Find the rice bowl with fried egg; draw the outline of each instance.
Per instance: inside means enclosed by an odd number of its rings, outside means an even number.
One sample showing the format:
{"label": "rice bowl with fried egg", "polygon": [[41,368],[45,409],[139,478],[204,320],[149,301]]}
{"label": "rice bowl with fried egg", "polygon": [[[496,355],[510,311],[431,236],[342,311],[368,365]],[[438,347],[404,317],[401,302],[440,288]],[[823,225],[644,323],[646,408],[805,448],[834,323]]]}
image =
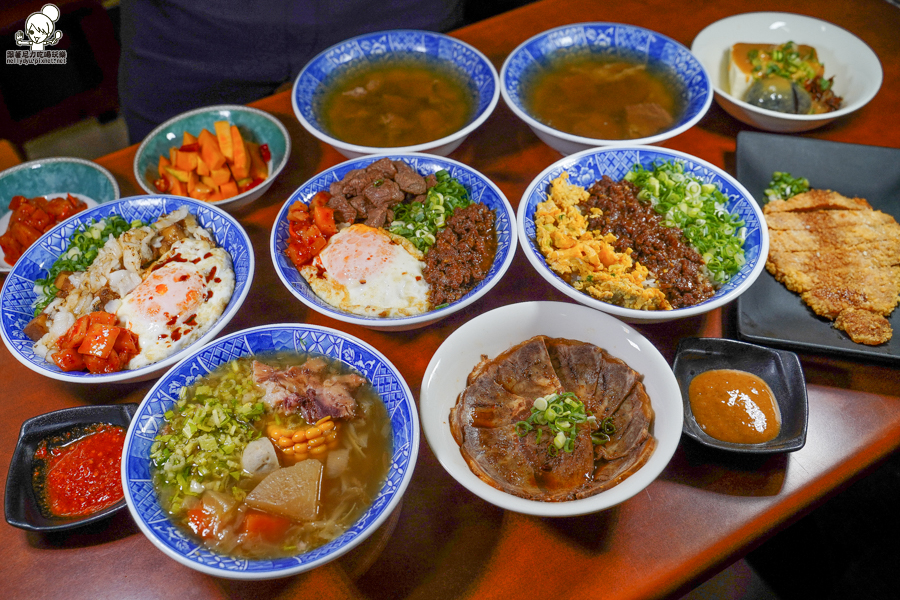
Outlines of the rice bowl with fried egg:
{"label": "rice bowl with fried egg", "polygon": [[[496,285],[513,260],[517,240],[513,233],[515,218],[512,208],[500,189],[482,174],[457,161],[431,155],[404,153],[363,157],[347,161],[318,174],[298,188],[283,206],[273,227],[270,244],[270,252],[278,276],[292,294],[308,307],[331,318],[381,331],[400,331],[418,328],[440,320],[477,301]],[[318,193],[324,190],[331,191],[332,185],[343,180],[354,171],[362,171],[385,158],[395,161],[402,161],[419,174],[426,177],[444,171],[466,189],[473,206],[480,206],[493,215],[493,261],[483,265],[485,276],[459,299],[434,301],[422,313],[406,316],[379,316],[377,311],[361,314],[354,314],[340,308],[319,295],[295,263],[287,252],[293,240],[291,214],[302,203],[310,207]],[[398,218],[388,218],[381,228],[390,233],[396,233]],[[425,256],[425,262],[435,252],[429,251]]]}
{"label": "rice bowl with fried egg", "polygon": [[392,317],[418,315],[428,310],[428,287],[422,272],[424,266],[423,255],[405,239],[380,229],[361,224],[355,224],[340,231],[330,238],[327,245],[311,264],[304,266],[300,271],[317,295],[329,303],[349,313],[366,316]]}
{"label": "rice bowl with fried egg", "polygon": [[[235,277],[231,257],[228,252],[218,247],[211,233],[200,225],[187,208],[183,207],[162,216],[149,226],[139,222],[125,223],[126,230],[117,236],[108,233],[110,224],[106,218],[87,224],[70,237],[70,247],[51,268],[48,278],[38,285],[37,316],[24,330],[35,341],[34,352],[49,362],[54,362],[64,370],[81,370],[64,368],[58,357],[81,318],[102,312],[116,321],[116,326],[130,332],[139,341],[134,355],[121,366],[121,370],[134,370],[161,361],[204,335],[222,314],[229,302],[235,287]],[[91,260],[83,270],[69,271],[64,269],[80,260]],[[95,248],[83,252],[81,248],[89,248],[92,242]]]}

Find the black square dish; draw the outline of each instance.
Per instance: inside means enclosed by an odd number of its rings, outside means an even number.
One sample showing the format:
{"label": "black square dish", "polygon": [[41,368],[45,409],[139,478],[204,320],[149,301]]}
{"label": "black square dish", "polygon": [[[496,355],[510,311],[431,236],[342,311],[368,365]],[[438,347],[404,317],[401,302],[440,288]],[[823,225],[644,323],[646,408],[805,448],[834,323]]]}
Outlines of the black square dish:
{"label": "black square dish", "polygon": [[[786,171],[797,177],[807,177],[812,188],[831,189],[849,197],[864,198],[876,209],[891,215],[900,222],[900,149],[842,143],[801,137],[742,131],[737,138],[736,177],[762,206],[766,201],[764,193],[774,171]],[[771,346],[838,355],[846,357],[900,363],[900,334],[895,334],[891,340],[876,347],[855,343],[842,331],[835,329],[829,320],[819,317],[801,301],[799,295],[790,291],[765,270],[737,301],[737,330],[742,339]],[[895,330],[900,326],[900,310],[896,309],[887,319]]]}
{"label": "black square dish", "polygon": [[[789,351],[772,349],[734,340],[711,338],[687,338],[679,343],[673,368],[674,373],[681,389],[684,409],[683,432],[705,445],[728,451],[759,454],[787,452],[799,450],[805,445],[808,419],[808,403],[804,375],[797,355]],[[781,416],[781,428],[777,437],[770,441],[758,444],[743,444],[721,441],[706,434],[696,422],[692,413],[688,393],[691,380],[700,373],[716,369],[731,369],[749,372],[764,380],[770,387],[778,404]]]}
{"label": "black square dish", "polygon": [[119,405],[84,406],[65,409],[33,417],[23,423],[10,466],[5,491],[5,518],[10,525],[31,531],[52,532],[70,529],[105,519],[126,506],[125,498],[110,507],[85,516],[62,518],[47,518],[41,512],[33,483],[33,457],[40,441],[50,436],[57,435],[80,425],[103,423],[121,426],[127,429],[138,406],[135,402]]}

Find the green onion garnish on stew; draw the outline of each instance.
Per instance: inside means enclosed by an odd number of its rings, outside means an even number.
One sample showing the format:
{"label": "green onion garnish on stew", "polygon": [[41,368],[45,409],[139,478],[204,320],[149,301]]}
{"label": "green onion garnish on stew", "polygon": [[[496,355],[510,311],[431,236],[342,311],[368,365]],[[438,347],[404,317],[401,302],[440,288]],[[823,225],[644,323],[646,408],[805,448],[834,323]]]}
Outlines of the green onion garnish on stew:
{"label": "green onion garnish on stew", "polygon": [[522,438],[534,430],[536,436],[535,443],[540,444],[545,433],[548,435],[548,453],[554,455],[561,451],[570,453],[573,451],[579,425],[587,424],[593,430],[591,434],[592,443],[596,445],[608,442],[616,430],[610,418],[605,418],[598,426],[597,418],[589,413],[584,404],[574,393],[566,392],[562,394],[554,393],[535,399],[531,408],[531,415],[526,419],[515,424],[517,434]]}

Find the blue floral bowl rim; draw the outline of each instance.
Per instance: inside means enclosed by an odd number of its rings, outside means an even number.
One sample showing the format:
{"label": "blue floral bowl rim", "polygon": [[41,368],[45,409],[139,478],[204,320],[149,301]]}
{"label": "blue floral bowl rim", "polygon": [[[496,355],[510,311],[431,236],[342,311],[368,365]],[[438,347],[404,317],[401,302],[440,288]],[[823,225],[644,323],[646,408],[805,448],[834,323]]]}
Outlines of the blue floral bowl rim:
{"label": "blue floral bowl rim", "polygon": [[[467,136],[481,126],[494,111],[501,95],[501,86],[498,72],[486,55],[470,44],[461,40],[439,32],[410,29],[393,29],[362,34],[342,41],[327,48],[309,60],[295,79],[291,91],[291,99],[293,111],[303,127],[311,134],[331,146],[355,153],[369,155],[387,153],[402,153],[425,152]],[[375,147],[352,144],[333,137],[311,123],[303,116],[298,103],[298,89],[301,79],[311,66],[322,57],[337,48],[351,42],[368,38],[395,34],[412,33],[441,38],[464,47],[476,55],[492,75],[494,89],[491,99],[482,112],[463,128],[443,138],[415,145],[400,147]],[[310,99],[304,98],[305,103]]]}
{"label": "blue floral bowl rim", "polygon": [[[134,412],[124,443],[121,474],[125,500],[132,517],[146,537],[162,552],[179,563],[207,574],[231,579],[258,580],[286,577],[313,569],[340,557],[358,545],[382,525],[399,505],[412,477],[417,461],[421,435],[417,404],[411,391],[403,376],[394,364],[372,345],[348,333],[320,325],[296,323],[275,323],[243,329],[218,338],[195,350],[166,372],[148,392]],[[400,483],[392,486],[389,480],[383,484],[378,496],[389,496],[387,504],[377,505],[378,499],[358,519],[357,524],[373,511],[377,511],[377,517],[366,524],[361,531],[354,531],[355,526],[325,545],[292,557],[268,560],[234,559],[199,547],[188,555],[177,552],[159,540],[159,536],[150,529],[136,507],[128,467],[129,451],[150,403],[157,396],[165,393],[160,391],[179,370],[189,366],[210,349],[255,333],[273,332],[289,330],[295,333],[312,332],[333,336],[360,347],[373,355],[392,375],[399,387],[408,411],[389,411],[388,415],[392,423],[398,413],[403,427],[409,434],[409,442],[405,452],[409,457],[401,463],[396,463],[397,447],[393,448],[392,465],[397,464],[403,469]],[[234,562],[232,569],[209,566],[196,556],[192,559],[190,555],[198,553],[212,554]],[[207,364],[202,365],[204,372],[199,372],[195,364],[193,380],[228,362],[226,360],[209,368]],[[306,564],[296,559],[306,555],[317,555]],[[170,535],[185,536],[174,532]],[[408,413],[408,420],[402,417]]]}
{"label": "blue floral bowl rim", "polygon": [[[527,259],[543,278],[554,287],[579,303],[633,322],[648,321],[664,321],[694,316],[705,313],[732,301],[749,288],[764,269],[769,246],[768,230],[762,210],[750,192],[735,178],[722,169],[700,158],[680,151],[658,146],[634,145],[592,148],[564,157],[549,166],[536,176],[525,190],[518,206],[517,225],[519,240]],[[628,152],[660,154],[670,160],[692,163],[707,170],[733,187],[755,216],[759,228],[760,244],[758,257],[743,280],[738,286],[724,294],[715,296],[701,303],[692,306],[667,310],[641,310],[625,308],[601,301],[577,290],[565,282],[546,265],[546,260],[534,246],[534,241],[527,234],[526,222],[533,227],[533,210],[529,210],[530,200],[538,191],[538,186],[549,184],[549,175],[555,171],[567,171],[584,160],[602,154]]]}
{"label": "blue floral bowl rim", "polygon": [[[704,66],[688,47],[664,34],[636,25],[612,22],[581,22],[559,26],[539,33],[519,44],[505,59],[500,72],[500,91],[507,105],[518,117],[531,127],[560,139],[589,146],[610,145],[637,145],[652,144],[669,139],[691,128],[703,118],[711,106],[714,98],[714,92],[710,78]],[[527,46],[533,42],[560,30],[582,27],[603,27],[601,26],[619,27],[642,31],[656,36],[684,50],[686,54],[690,55],[703,74],[706,83],[703,104],[693,117],[668,130],[652,136],[622,140],[607,140],[596,138],[589,138],[567,133],[545,125],[530,115],[509,97],[507,90],[507,76],[508,68],[515,56]]]}
{"label": "blue floral bowl rim", "polygon": [[[368,327],[391,326],[414,326],[431,322],[448,316],[475,302],[489,292],[505,275],[514,258],[518,241],[516,230],[516,214],[505,194],[487,177],[475,169],[461,162],[445,157],[422,153],[385,152],[349,159],[313,176],[294,191],[281,208],[273,225],[270,240],[270,253],[278,277],[292,294],[311,309],[344,322]],[[290,283],[279,260],[280,256],[279,245],[280,227],[285,221],[290,205],[302,199],[302,192],[317,179],[361,163],[369,164],[386,157],[396,160],[412,157],[443,163],[468,172],[484,182],[486,188],[492,191],[504,208],[505,216],[509,221],[509,239],[505,254],[501,258],[499,245],[491,270],[497,269],[494,275],[486,279],[460,299],[443,308],[435,309],[419,315],[400,317],[368,317],[345,312],[324,302],[314,303],[303,297]],[[303,282],[304,288],[309,286]]]}

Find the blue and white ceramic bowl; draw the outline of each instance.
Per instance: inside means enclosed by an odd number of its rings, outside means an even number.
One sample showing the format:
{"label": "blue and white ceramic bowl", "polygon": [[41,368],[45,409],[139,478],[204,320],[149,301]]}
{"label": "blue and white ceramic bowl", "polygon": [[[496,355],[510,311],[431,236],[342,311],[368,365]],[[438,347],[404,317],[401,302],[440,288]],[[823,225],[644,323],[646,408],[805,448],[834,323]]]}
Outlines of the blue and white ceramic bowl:
{"label": "blue and white ceramic bowl", "polygon": [[[501,92],[505,101],[516,115],[526,123],[540,139],[564,155],[595,147],[612,145],[653,144],[669,139],[685,131],[697,123],[710,107],[713,97],[710,79],[702,64],[681,44],[661,34],[636,26],[614,23],[581,23],[558,27],[534,36],[520,45],[508,56],[501,69]],[[657,61],[671,68],[681,86],[685,108],[678,123],[665,132],[653,136],[628,140],[609,140],[588,138],[559,131],[542,123],[529,114],[524,102],[524,86],[535,71],[547,67],[558,54],[585,50],[599,55],[610,56],[625,55],[645,61]]]}
{"label": "blue and white ceramic bowl", "polygon": [[[253,279],[255,263],[251,241],[241,225],[227,213],[207,203],[175,196],[135,196],[89,209],[60,224],[43,236],[25,252],[7,277],[0,293],[0,334],[11,354],[28,368],[56,380],[90,384],[143,381],[154,377],[198,347],[213,339],[237,313],[246,297]],[[235,287],[230,301],[216,323],[197,341],[166,359],[139,369],[108,374],[93,374],[86,372],[63,372],[54,363],[46,361],[33,351],[33,343],[22,330],[33,317],[37,295],[34,289],[36,280],[46,276],[49,268],[67,248],[70,236],[80,225],[112,215],[118,215],[129,221],[137,219],[152,223],[161,215],[185,206],[196,216],[200,224],[211,231],[217,243],[231,255],[235,276]]]}
{"label": "blue and white ceramic bowl", "polygon": [[[125,496],[131,515],[151,542],[170,557],[187,566],[210,575],[236,579],[268,579],[288,576],[310,570],[342,555],[363,541],[385,521],[399,503],[411,478],[417,457],[420,438],[417,410],[410,390],[399,371],[378,351],[366,343],[343,332],[315,325],[273,324],[232,333],[196,350],[165,374],[150,391],[140,405],[127,434],[123,452],[122,473]],[[387,478],[373,503],[352,527],[339,537],[321,547],[293,557],[268,560],[251,560],[235,558],[212,552],[184,534],[163,512],[150,479],[150,446],[164,419],[164,414],[175,402],[181,388],[232,359],[277,351],[313,352],[337,359],[364,375],[373,385],[387,408],[392,428],[392,455]]]}
{"label": "blue and white ceramic bowl", "polygon": [[218,105],[192,110],[172,118],[154,129],[143,141],[137,151],[134,162],[134,175],[140,186],[149,194],[159,194],[153,183],[158,177],[158,163],[160,155],[168,157],[170,148],[181,145],[185,130],[196,137],[204,127],[215,135],[214,122],[225,120],[237,126],[245,140],[268,146],[272,158],[268,162],[269,176],[259,185],[235,196],[215,203],[217,207],[232,211],[242,208],[266,192],[286,165],[291,152],[291,141],[286,128],[278,119],[265,111],[241,105]]}
{"label": "blue and white ceramic bowl", "polygon": [[[438,321],[475,302],[489,291],[502,277],[512,261],[516,250],[515,213],[502,191],[481,173],[457,161],[430,155],[409,153],[376,155],[348,160],[317,175],[298,188],[283,206],[276,219],[271,235],[270,250],[277,274],[288,289],[302,302],[317,312],[341,321],[383,331],[398,331],[419,328]],[[417,172],[424,175],[444,169],[465,186],[472,201],[484,204],[494,212],[497,237],[497,248],[493,264],[486,278],[467,294],[457,301],[441,308],[416,316],[388,318],[358,316],[342,311],[319,298],[285,254],[289,239],[287,215],[291,205],[298,200],[308,204],[317,192],[329,189],[330,183],[341,180],[350,170],[363,168],[384,157],[407,162]]]}
{"label": "blue and white ceramic bowl", "polygon": [[[14,196],[20,195],[29,198],[44,196],[50,199],[68,194],[78,198],[91,207],[113,201],[119,198],[119,187],[113,175],[104,168],[91,161],[70,157],[59,157],[36,160],[17,165],[0,173],[0,235],[6,232],[12,212],[9,208],[9,203]],[[0,272],[9,271],[12,267],[5,262],[3,250],[0,248]]]}
{"label": "blue and white ceramic bowl", "polygon": [[[487,57],[475,48],[457,39],[438,33],[419,30],[391,30],[360,35],[326,49],[311,60],[298,75],[292,90],[293,109],[300,122],[309,133],[331,146],[348,158],[383,152],[424,152],[445,156],[457,148],[469,134],[481,125],[492,113],[498,101],[500,92],[497,72]],[[336,139],[327,132],[318,115],[318,106],[332,76],[358,61],[376,62],[395,56],[409,56],[449,66],[463,76],[475,101],[475,112],[466,126],[451,135],[423,144],[393,148],[360,146]]]}
{"label": "blue and white ceramic bowl", "polygon": [[[625,146],[591,149],[563,158],[546,169],[534,179],[525,192],[519,205],[517,218],[519,239],[527,258],[542,277],[554,287],[579,303],[613,315],[627,322],[640,323],[660,322],[699,315],[719,307],[733,300],[750,287],[764,268],[769,246],[768,231],[762,211],[752,195],[735,179],[719,168],[703,160],[678,151],[653,146]],[[654,162],[677,161],[683,164],[685,173],[699,178],[706,183],[714,183],[728,199],[727,210],[740,216],[745,222],[746,232],[744,246],[746,262],[740,270],[709,299],[697,305],[670,310],[645,311],[625,308],[598,300],[575,289],[549,268],[544,257],[536,245],[534,215],[537,205],[547,199],[550,182],[563,173],[568,173],[569,182],[587,188],[605,174],[617,182],[638,163],[649,170]]]}

